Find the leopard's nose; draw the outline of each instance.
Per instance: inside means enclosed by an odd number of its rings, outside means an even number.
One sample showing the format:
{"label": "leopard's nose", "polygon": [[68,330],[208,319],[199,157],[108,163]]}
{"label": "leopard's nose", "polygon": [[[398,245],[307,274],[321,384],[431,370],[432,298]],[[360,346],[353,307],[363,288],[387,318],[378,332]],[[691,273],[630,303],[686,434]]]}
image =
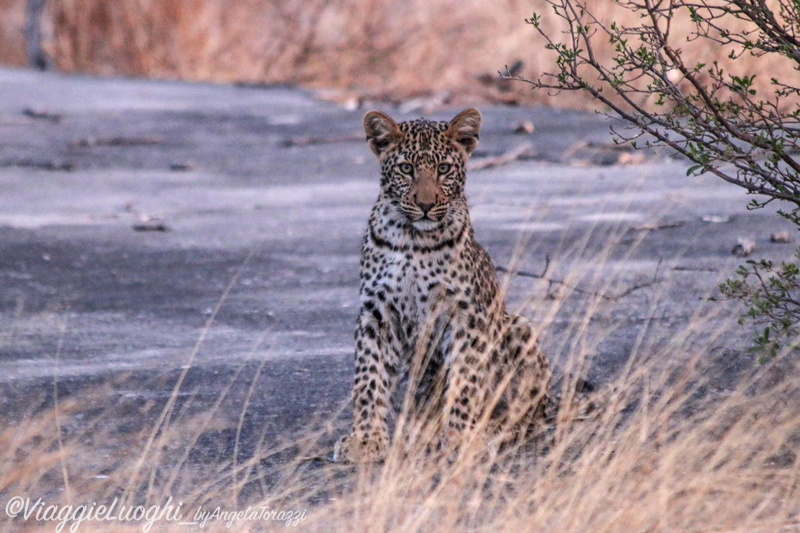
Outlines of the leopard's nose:
{"label": "leopard's nose", "polygon": [[427,215],[430,210],[434,205],[434,203],[417,203],[417,206],[422,210],[423,214]]}

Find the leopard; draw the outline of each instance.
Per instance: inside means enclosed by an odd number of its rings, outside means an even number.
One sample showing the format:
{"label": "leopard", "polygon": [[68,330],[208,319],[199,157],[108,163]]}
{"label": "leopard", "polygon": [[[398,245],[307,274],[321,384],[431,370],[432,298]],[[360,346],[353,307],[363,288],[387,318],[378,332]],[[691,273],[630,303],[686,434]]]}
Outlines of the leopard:
{"label": "leopard", "polygon": [[432,405],[440,427],[438,448],[454,445],[483,420],[496,421],[485,431],[496,434],[518,435],[520,428],[529,427],[544,419],[551,377],[550,363],[538,345],[535,329],[527,317],[508,313],[499,277],[488,254],[475,238],[465,194],[466,164],[478,144],[482,116],[476,108],[465,109],[450,121],[433,121],[422,118],[398,123],[387,114],[377,110],[368,111],[363,120],[367,144],[380,163],[380,188],[363,239],[360,263],[360,303],[355,332],[355,370],[352,389],[353,429],[335,443],[332,461],[354,464],[384,461],[390,444],[388,417],[393,409],[391,397],[403,377],[414,384],[419,405]]}

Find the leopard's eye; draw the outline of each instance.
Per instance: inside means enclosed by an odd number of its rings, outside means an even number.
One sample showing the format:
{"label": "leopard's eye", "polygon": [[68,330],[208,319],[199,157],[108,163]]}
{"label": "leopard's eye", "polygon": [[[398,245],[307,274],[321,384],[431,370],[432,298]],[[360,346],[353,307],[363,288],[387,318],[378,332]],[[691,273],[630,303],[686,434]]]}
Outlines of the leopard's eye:
{"label": "leopard's eye", "polygon": [[402,163],[399,165],[399,169],[402,173],[406,174],[410,174],[409,175],[413,173],[413,167],[411,164],[407,163]]}
{"label": "leopard's eye", "polygon": [[437,168],[437,170],[439,174],[443,174],[447,173],[450,169],[451,165],[447,163],[440,163]]}

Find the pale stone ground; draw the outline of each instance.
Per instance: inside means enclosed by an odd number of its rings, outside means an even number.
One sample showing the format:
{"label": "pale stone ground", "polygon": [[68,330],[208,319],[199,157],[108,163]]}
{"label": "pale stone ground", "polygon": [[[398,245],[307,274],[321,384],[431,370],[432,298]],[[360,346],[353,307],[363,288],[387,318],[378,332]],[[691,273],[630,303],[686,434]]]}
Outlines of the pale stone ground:
{"label": "pale stone ground", "polygon": [[[341,410],[347,401],[351,375],[352,328],[357,309],[358,254],[362,232],[378,187],[377,164],[361,139],[362,110],[348,111],[297,88],[259,88],[65,76],[0,69],[0,386],[5,417],[16,422],[50,401],[55,378],[64,397],[111,380],[102,402],[121,405],[168,397],[182,368],[191,366],[180,392],[201,407],[215,400],[230,381],[234,384],[220,410],[237,417],[251,380],[258,380],[245,420],[245,432],[256,438],[267,427],[275,438]],[[498,265],[536,274],[551,260],[546,275],[553,283],[523,275],[513,278],[508,299],[543,326],[542,344],[560,369],[568,353],[583,352],[595,359],[586,374],[601,385],[627,360],[643,326],[648,326],[644,351],[682,337],[716,288],[743,260],[730,254],[740,236],[756,241],[756,257],[789,258],[795,245],[769,243],[770,233],[792,229],[771,210],[747,212],[744,192],[713,177],[686,177],[686,163],[653,153],[637,164],[610,165],[619,155],[575,143],[610,143],[607,121],[596,115],[550,109],[483,106],[484,124],[476,160],[496,156],[529,142],[535,152],[525,159],[469,173],[468,190],[476,233]],[[712,342],[721,379],[752,360],[744,337],[728,334]],[[606,291],[589,321],[585,344],[574,345],[588,297]],[[208,453],[229,448],[230,427],[208,436]],[[526,119],[537,125],[534,134],[514,134],[515,126]],[[230,283],[230,291],[209,329],[204,326]],[[441,109],[433,118],[451,119],[460,109]],[[142,224],[151,229],[161,223],[169,231],[135,231]],[[580,289],[565,298],[561,281]],[[28,108],[46,115],[24,114]],[[602,280],[615,279],[605,290]]]}

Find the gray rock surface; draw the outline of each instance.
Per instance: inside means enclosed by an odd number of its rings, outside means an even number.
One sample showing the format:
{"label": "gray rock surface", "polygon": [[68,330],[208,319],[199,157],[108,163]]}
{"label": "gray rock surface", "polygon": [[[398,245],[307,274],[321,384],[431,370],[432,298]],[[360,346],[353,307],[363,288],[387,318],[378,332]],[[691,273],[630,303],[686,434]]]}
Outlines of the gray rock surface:
{"label": "gray rock surface", "polygon": [[[222,412],[239,413],[251,382],[256,381],[244,427],[256,440],[267,425],[273,438],[339,412],[344,425],[351,377],[352,330],[357,308],[359,246],[371,204],[378,192],[378,165],[362,140],[361,111],[348,111],[300,89],[94,78],[0,69],[0,384],[5,418],[16,421],[51,401],[54,379],[64,397],[111,382],[102,402],[123,404],[170,397],[183,370],[179,393],[207,406],[227,390]],[[585,374],[602,384],[627,361],[646,325],[645,346],[655,347],[682,335],[711,305],[704,298],[743,261],[730,253],[740,237],[756,242],[755,257],[789,258],[795,245],[768,242],[772,232],[792,229],[770,209],[748,212],[744,192],[713,177],[686,177],[686,163],[654,153],[625,166],[610,145],[609,122],[601,116],[564,110],[485,105],[481,142],[474,161],[485,161],[531,142],[522,159],[470,172],[467,191],[477,235],[499,266],[524,274],[510,277],[509,301],[543,326],[542,344],[560,369],[569,353],[581,351],[594,359]],[[725,354],[721,373],[748,362],[746,333],[711,340],[711,351]],[[532,135],[513,133],[522,120],[536,124]],[[434,113],[437,119],[450,119],[459,109],[447,108]],[[229,445],[230,431],[222,429],[222,451]],[[587,301],[597,303],[587,320]],[[529,275],[544,272],[549,282]]]}

